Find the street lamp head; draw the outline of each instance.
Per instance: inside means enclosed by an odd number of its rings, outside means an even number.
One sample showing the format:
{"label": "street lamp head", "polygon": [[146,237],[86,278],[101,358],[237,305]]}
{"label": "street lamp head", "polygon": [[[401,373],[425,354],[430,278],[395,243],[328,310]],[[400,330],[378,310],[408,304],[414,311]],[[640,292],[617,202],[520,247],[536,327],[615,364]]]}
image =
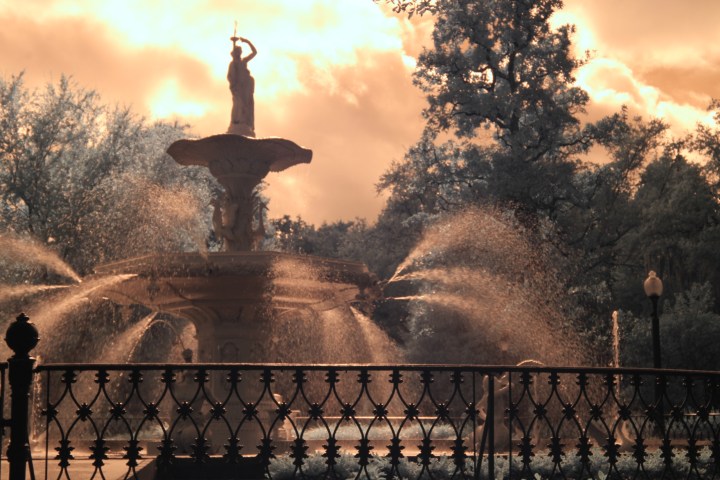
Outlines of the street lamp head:
{"label": "street lamp head", "polygon": [[662,295],[663,291],[663,284],[660,278],[657,276],[655,271],[650,271],[646,279],[643,284],[646,295],[651,298],[655,297],[656,298]]}

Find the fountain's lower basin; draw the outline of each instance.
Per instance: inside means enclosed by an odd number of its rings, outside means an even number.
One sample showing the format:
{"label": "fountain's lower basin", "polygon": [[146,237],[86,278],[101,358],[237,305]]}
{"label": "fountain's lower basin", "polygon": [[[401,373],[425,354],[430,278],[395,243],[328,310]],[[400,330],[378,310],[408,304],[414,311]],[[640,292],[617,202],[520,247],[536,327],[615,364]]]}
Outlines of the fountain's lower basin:
{"label": "fountain's lower basin", "polygon": [[365,295],[376,283],[364,264],[310,256],[301,256],[275,252],[224,252],[220,253],[187,253],[167,255],[152,255],[106,264],[95,268],[97,275],[130,274],[134,276],[103,291],[102,294],[121,304],[142,304],[156,310],[188,319],[195,325],[198,339],[198,362],[245,362],[274,361],[262,346],[262,341],[269,333],[269,324],[273,318],[295,312],[308,315],[346,305]]}

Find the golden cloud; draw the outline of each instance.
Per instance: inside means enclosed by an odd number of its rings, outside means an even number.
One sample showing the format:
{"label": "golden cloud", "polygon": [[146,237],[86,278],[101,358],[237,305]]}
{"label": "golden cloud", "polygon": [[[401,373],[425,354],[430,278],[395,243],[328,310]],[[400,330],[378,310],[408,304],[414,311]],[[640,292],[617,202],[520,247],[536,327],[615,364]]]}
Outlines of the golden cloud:
{"label": "golden cloud", "polygon": [[414,40],[403,45],[404,34],[412,35],[413,24],[370,2],[337,2],[333,0],[239,2],[183,2],[170,11],[158,4],[129,0],[122,4],[84,0],[69,2],[58,0],[42,6],[32,0],[11,11],[0,6],[0,19],[5,27],[0,34],[2,44],[14,46],[0,53],[5,75],[25,70],[28,84],[36,87],[69,73],[80,85],[98,90],[106,102],[132,105],[139,113],[156,118],[179,118],[192,124],[194,133],[203,136],[226,131],[231,101],[225,77],[229,56],[232,20],[238,18],[238,33],[252,39],[260,52],[250,65],[256,81],[257,134],[286,137],[315,150],[314,164],[269,177],[272,215],[299,214],[313,222],[361,216],[373,219],[383,204],[373,186],[391,160],[400,158],[420,134],[422,97],[412,85],[405,48],[418,48]]}

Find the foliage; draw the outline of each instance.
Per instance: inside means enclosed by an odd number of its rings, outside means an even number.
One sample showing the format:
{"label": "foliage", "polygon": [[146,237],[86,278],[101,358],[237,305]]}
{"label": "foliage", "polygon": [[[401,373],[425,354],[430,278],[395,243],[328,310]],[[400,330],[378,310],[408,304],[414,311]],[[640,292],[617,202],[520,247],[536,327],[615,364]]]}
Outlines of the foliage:
{"label": "foliage", "polygon": [[[534,243],[528,229],[520,224],[510,210],[469,208],[464,211],[440,217],[432,226],[426,229],[421,240],[403,262],[384,290],[390,297],[387,303],[401,302],[407,305],[406,357],[413,363],[441,363],[514,364],[530,358],[547,364],[584,364],[588,361],[567,319],[557,266],[547,262],[547,253],[540,244]],[[561,345],[554,343],[558,334],[568,335],[568,339]]]}
{"label": "foliage", "polygon": [[[662,360],[663,367],[703,370],[720,370],[720,353],[715,347],[720,341],[720,315],[713,312],[715,304],[712,286],[708,283],[691,285],[687,291],[676,294],[673,303],[664,302],[663,308],[664,312],[660,317],[660,333]],[[621,332],[621,365],[632,367],[652,367],[652,343],[649,313],[638,317],[625,312],[620,318]]]}
{"label": "foliage", "polygon": [[[590,137],[575,116],[583,111],[588,98],[583,90],[573,85],[573,71],[583,62],[573,57],[570,48],[571,25],[553,30],[548,20],[561,3],[553,0],[534,2],[443,0],[436,3],[436,21],[433,36],[433,48],[420,54],[415,75],[416,84],[427,93],[426,130],[417,146],[410,150],[404,162],[394,164],[381,181],[380,188],[389,189],[393,197],[418,199],[422,211],[431,212],[443,211],[455,205],[491,199],[515,205],[517,209],[553,215],[562,202],[572,201],[575,196],[571,180],[578,164],[572,156],[583,151],[589,146]],[[437,145],[438,138],[451,132],[455,138]],[[407,182],[409,171],[414,178]]]}
{"label": "foliage", "polygon": [[[611,467],[604,448],[593,447],[590,451],[589,462],[585,463],[579,455],[567,454],[558,456],[559,463],[554,462],[552,452],[540,451],[529,457],[527,466],[523,462],[523,456],[495,455],[495,478],[536,478],[540,479],[561,478],[659,478],[665,476],[675,476],[686,477],[699,475],[699,478],[712,477],[716,470],[710,447],[698,448],[698,458],[692,463],[682,454],[683,450],[674,451],[669,463],[661,449],[647,451],[641,466],[631,452],[621,452],[616,463]],[[427,467],[412,459],[402,458],[394,471],[390,459],[377,454],[371,456],[366,472],[361,470],[357,458],[350,454],[341,454],[336,460],[332,471],[326,463],[327,459],[320,455],[310,455],[304,460],[303,477],[309,479],[323,479],[331,475],[337,478],[388,478],[392,475],[405,479],[431,478],[441,480],[459,478],[474,478],[474,466],[468,450],[469,458],[465,459],[464,468],[460,471],[452,458],[443,454],[431,459]],[[270,463],[269,470],[273,479],[294,479],[297,467],[290,456],[280,456]],[[485,458],[480,465],[480,479],[487,476],[488,464]]]}
{"label": "foliage", "polygon": [[[434,15],[433,45],[419,57],[415,80],[427,95],[426,126],[422,136],[402,161],[394,162],[381,178],[378,187],[389,193],[387,205],[373,226],[357,221],[350,227],[342,222],[318,229],[299,220],[281,230],[290,236],[278,244],[299,251],[352,258],[366,262],[380,277],[388,280],[434,226],[446,223],[470,206],[513,211],[530,243],[543,251],[546,264],[555,266],[552,275],[563,289],[561,308],[566,321],[574,324],[602,365],[611,358],[609,333],[612,310],[622,310],[626,319],[649,315],[641,283],[649,270],[656,270],[665,282],[665,304],[672,310],[663,317],[664,342],[679,338],[677,328],[698,336],[702,330],[684,327],[680,319],[699,319],[712,333],[714,326],[707,316],[720,307],[719,201],[720,183],[720,102],[714,100],[708,108],[715,113],[715,125],[698,125],[695,131],[682,138],[671,138],[667,122],[632,116],[626,108],[594,123],[582,124],[581,117],[589,97],[574,83],[573,72],[586,60],[574,58],[570,50],[573,26],[550,27],[550,18],[561,6],[561,1],[459,0],[419,1],[387,0],[397,13]],[[394,307],[380,315],[382,321],[400,323],[411,318],[457,318],[457,309],[435,307],[400,312]],[[412,336],[417,360],[427,359],[428,352],[451,351],[445,346],[415,332]],[[639,352],[646,351],[646,344],[632,339],[649,334],[647,322],[641,321],[628,330],[627,341]],[[672,366],[704,365],[693,358],[684,363],[680,356],[670,352]],[[710,292],[699,305],[694,299],[695,283]],[[389,330],[407,334],[409,326],[386,325]],[[591,147],[600,160],[591,163],[585,155]],[[458,266],[450,262],[442,267],[449,271]]]}
{"label": "foliage", "polygon": [[298,216],[294,221],[289,215],[285,215],[281,218],[270,221],[273,232],[273,242],[270,248],[293,253],[314,255],[335,258],[343,258],[342,252],[352,230],[365,228],[364,220],[348,221],[340,221],[329,224],[324,223],[318,228],[307,223]]}
{"label": "foliage", "polygon": [[720,187],[720,100],[714,98],[707,109],[713,112],[713,116],[715,124],[711,126],[707,125],[699,124],[696,129],[695,136],[692,143],[693,150],[704,155],[707,159],[706,169],[708,171],[710,183],[717,192]]}
{"label": "foliage", "polygon": [[[623,364],[648,365],[648,304],[641,287],[648,270],[657,270],[665,284],[662,336],[667,367],[720,368],[715,355],[691,346],[715,342],[720,293],[720,100],[709,103],[716,123],[699,126],[683,138],[671,138],[665,121],[634,117],[625,109],[591,124],[582,122],[589,95],[576,85],[572,74],[586,59],[572,56],[573,25],[551,26],[552,15],[563,6],[561,0],[385,0],[398,13],[434,16],[433,44],[419,56],[414,80],[427,96],[424,133],[402,161],[394,162],[381,178],[378,188],[389,193],[387,204],[374,224],[361,219],[314,225],[288,215],[270,222],[266,249],[362,261],[383,280],[393,277],[398,267],[438,225],[448,225],[470,208],[502,211],[533,247],[523,254],[549,267],[545,272],[564,299],[559,308],[568,322],[575,322],[602,364],[609,356],[610,313],[615,309],[623,312]],[[97,263],[153,252],[198,249],[212,243],[209,203],[219,187],[203,169],[179,168],[164,152],[169,143],[187,134],[185,127],[161,122],[149,124],[126,108],[104,106],[96,93],[80,88],[66,77],[40,91],[28,91],[21,75],[0,80],[0,232],[6,239],[33,239],[33,248],[48,248],[84,275]],[[0,253],[3,283],[14,283],[29,276],[44,281],[56,271],[7,249]],[[460,261],[452,248],[436,253],[448,269],[470,266],[482,270],[491,259],[487,251],[507,246],[468,242]],[[429,352],[464,353],[448,344],[427,340],[434,317],[422,316],[414,335],[416,360]],[[483,348],[473,329],[459,320],[452,327]],[[433,307],[447,319],[458,320],[457,308]],[[586,155],[591,150],[600,160],[592,164]],[[408,333],[402,328],[386,324],[389,330]],[[396,323],[404,316],[392,311]]]}
{"label": "foliage", "polygon": [[[435,13],[437,10],[437,6],[435,0],[385,0],[386,4],[392,5],[393,11],[397,13],[404,12],[411,18],[414,14],[422,15],[425,13]],[[380,0],[375,0],[373,1],[377,2]]]}
{"label": "foliage", "polygon": [[458,137],[474,137],[480,127],[493,129],[497,142],[511,150],[514,158],[534,161],[551,151],[577,141],[579,121],[573,116],[582,110],[588,98],[586,93],[573,85],[572,71],[581,63],[571,55],[570,38],[573,28],[567,25],[553,31],[549,24],[549,18],[562,3],[555,0],[528,2],[457,0],[439,1],[433,40],[434,48],[419,55],[416,83],[428,94],[428,107],[425,113],[430,132],[452,129]]}
{"label": "foliage", "polygon": [[[671,138],[667,122],[632,116],[626,108],[594,123],[580,123],[588,95],[574,83],[573,73],[585,60],[571,55],[572,26],[550,27],[550,18],[561,6],[561,1],[459,0],[419,1],[389,0],[394,10],[409,15],[430,13],[435,21],[432,47],[420,55],[414,80],[427,95],[426,126],[422,136],[402,161],[394,162],[380,180],[379,188],[389,193],[387,205],[374,225],[356,223],[352,228],[323,230],[297,222],[301,250],[364,260],[381,278],[388,279],[428,232],[470,206],[513,211],[530,242],[542,250],[564,290],[562,310],[567,321],[576,323],[581,335],[596,351],[597,361],[604,365],[611,356],[609,339],[611,311],[623,310],[626,318],[647,315],[647,303],[641,284],[649,269],[658,271],[666,286],[666,303],[670,309],[697,284],[705,284],[715,302],[702,307],[707,314],[720,307],[720,272],[718,200],[720,180],[720,103],[714,100],[709,107],[715,114],[716,125],[700,125],[684,138]],[[442,351],[444,346],[414,335],[420,353]],[[431,317],[455,318],[456,312],[434,308]],[[390,312],[397,323],[414,315],[394,308]],[[696,315],[686,309],[672,310],[672,319]],[[682,324],[669,319],[668,340]],[[590,163],[585,155],[591,149],[602,158]],[[637,324],[637,335],[648,333],[645,321]],[[447,271],[458,265],[446,264]]]}
{"label": "foliage", "polygon": [[[566,312],[585,331],[584,336],[601,351],[607,351],[610,313],[617,308],[640,313],[646,306],[641,284],[648,270],[657,270],[665,282],[668,297],[689,290],[693,283],[708,282],[716,300],[720,297],[718,242],[718,195],[720,164],[719,102],[714,101],[709,108],[715,112],[716,126],[699,125],[693,135],[677,139],[670,138],[666,122],[630,116],[627,109],[582,127],[579,118],[587,102],[587,95],[574,84],[573,72],[585,59],[574,59],[569,48],[574,26],[550,27],[549,18],[562,5],[558,0],[538,2],[451,0],[434,2],[435,25],[432,48],[420,56],[415,81],[427,93],[426,130],[417,145],[410,149],[404,161],[394,163],[382,178],[379,186],[391,192],[388,208],[404,219],[417,218],[427,227],[427,220],[472,205],[500,204],[513,210],[535,240],[551,245],[551,261],[560,266],[567,299]],[[426,2],[391,2],[397,11],[417,13],[414,8],[427,7]],[[597,164],[578,160],[593,146],[606,157]],[[688,160],[700,156],[700,164]]]}
{"label": "foliage", "polygon": [[210,221],[207,208],[212,190],[216,187],[209,175],[198,169],[178,167],[164,152],[168,145],[185,134],[185,128],[176,124],[158,123],[150,124],[135,116],[129,108],[109,107],[102,104],[96,92],[85,90],[64,76],[56,85],[50,84],[42,91],[32,92],[25,88],[22,75],[0,80],[0,194],[2,202],[0,213],[0,230],[32,238],[54,250],[75,269],[84,274],[90,271],[94,264],[146,253],[204,248]]}

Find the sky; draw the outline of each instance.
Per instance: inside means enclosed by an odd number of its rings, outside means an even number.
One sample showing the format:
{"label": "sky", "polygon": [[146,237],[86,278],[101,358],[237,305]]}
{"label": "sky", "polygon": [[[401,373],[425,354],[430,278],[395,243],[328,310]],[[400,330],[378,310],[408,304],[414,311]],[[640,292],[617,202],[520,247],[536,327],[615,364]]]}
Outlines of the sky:
{"label": "sky", "polygon": [[[0,0],[0,75],[6,78],[24,71],[26,84],[34,89],[68,74],[81,86],[97,90],[105,103],[127,105],[148,119],[178,120],[190,125],[193,136],[207,136],[227,131],[232,102],[226,78],[234,21],[239,35],[252,40],[259,52],[249,65],[255,81],[257,137],[284,137],[315,151],[312,163],[267,176],[271,218],[288,214],[316,224],[360,217],[373,221],[385,202],[374,186],[392,161],[400,161],[409,147],[418,140],[423,126],[424,95],[411,82],[416,56],[429,44],[433,17],[415,17],[411,20],[369,0],[120,0]],[[711,118],[706,108],[712,98],[720,98],[720,2],[709,0],[682,2],[663,0],[568,0],[552,20],[555,25],[575,23],[574,47],[579,55],[589,50],[592,59],[576,73],[576,82],[590,93],[587,120],[595,120],[626,106],[633,115],[664,118],[678,136]]]}

